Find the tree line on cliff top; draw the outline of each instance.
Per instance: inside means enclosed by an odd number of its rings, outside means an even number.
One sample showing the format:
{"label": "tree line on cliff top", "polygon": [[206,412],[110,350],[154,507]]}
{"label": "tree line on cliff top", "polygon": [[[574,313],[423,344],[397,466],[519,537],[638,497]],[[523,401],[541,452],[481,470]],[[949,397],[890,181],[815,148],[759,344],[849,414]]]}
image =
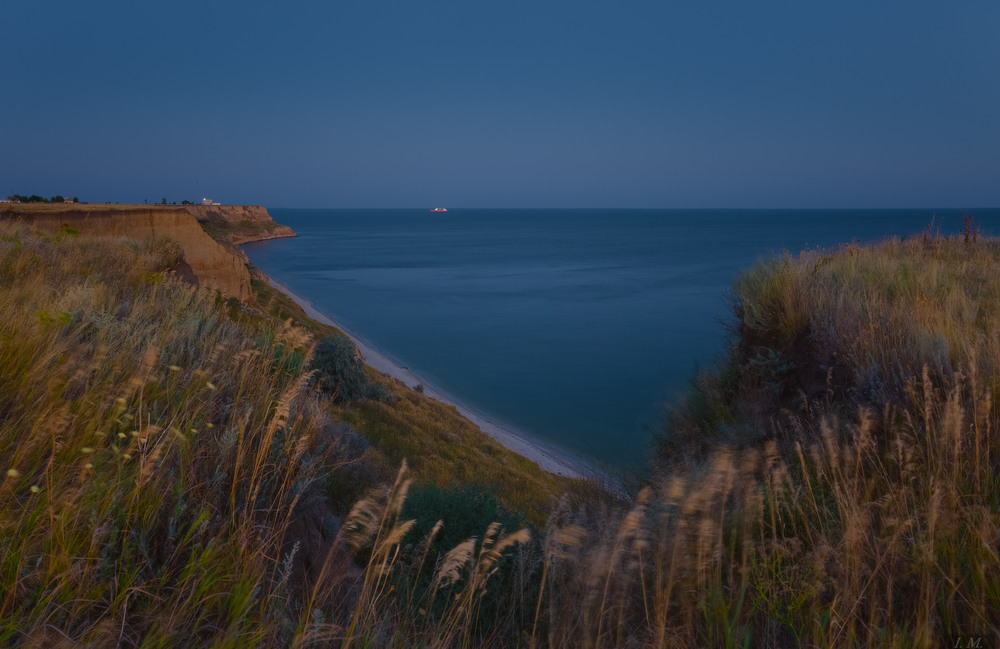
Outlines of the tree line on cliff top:
{"label": "tree line on cliff top", "polygon": [[77,197],[65,198],[61,195],[57,195],[47,198],[34,194],[27,196],[18,194],[14,194],[7,197],[9,201],[21,203],[60,203],[69,202],[76,203],[80,201]]}
{"label": "tree line on cliff top", "polygon": [[[7,201],[18,203],[81,203],[78,197],[65,198],[61,195],[57,195],[47,198],[36,194],[28,195],[13,194],[7,197]],[[196,204],[186,199],[181,201],[181,205],[191,205]],[[167,206],[168,202],[166,198],[162,198],[160,204]],[[171,204],[175,205],[178,203],[174,200]],[[148,203],[148,199],[143,202]]]}

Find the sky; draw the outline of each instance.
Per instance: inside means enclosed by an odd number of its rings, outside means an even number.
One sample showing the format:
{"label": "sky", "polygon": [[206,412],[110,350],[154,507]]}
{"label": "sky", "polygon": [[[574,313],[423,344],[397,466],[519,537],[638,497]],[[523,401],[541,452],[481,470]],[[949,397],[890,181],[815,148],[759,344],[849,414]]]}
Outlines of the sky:
{"label": "sky", "polygon": [[283,207],[503,207],[746,208],[1000,207],[1000,3],[995,0],[671,1],[292,0],[288,2],[197,0],[4,0],[0,14],[0,193],[78,196],[82,201],[148,202],[201,200]]}

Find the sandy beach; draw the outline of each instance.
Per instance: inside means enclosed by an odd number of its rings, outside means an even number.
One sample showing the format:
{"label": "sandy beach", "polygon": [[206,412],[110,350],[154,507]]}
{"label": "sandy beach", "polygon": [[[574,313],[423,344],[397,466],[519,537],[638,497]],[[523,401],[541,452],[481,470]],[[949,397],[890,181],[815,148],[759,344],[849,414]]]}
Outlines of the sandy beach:
{"label": "sandy beach", "polygon": [[314,320],[336,327],[351,339],[359,349],[366,364],[379,372],[395,378],[411,388],[423,385],[423,394],[440,402],[455,406],[460,414],[474,423],[482,431],[510,450],[537,463],[541,468],[553,474],[581,479],[594,479],[608,483],[608,476],[588,465],[582,460],[557,451],[530,439],[528,435],[509,426],[493,420],[458,400],[444,391],[422,379],[408,368],[400,365],[369,345],[342,325],[318,310],[306,299],[296,294],[269,276],[265,275],[271,286],[289,296]]}

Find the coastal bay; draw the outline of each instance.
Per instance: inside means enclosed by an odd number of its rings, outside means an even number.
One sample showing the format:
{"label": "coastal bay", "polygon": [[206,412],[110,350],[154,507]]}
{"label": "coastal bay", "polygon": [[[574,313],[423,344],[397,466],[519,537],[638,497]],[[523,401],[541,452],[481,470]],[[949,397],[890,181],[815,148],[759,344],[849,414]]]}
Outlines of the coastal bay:
{"label": "coastal bay", "polygon": [[548,472],[571,478],[606,480],[602,473],[582,460],[564,452],[557,451],[529,438],[527,434],[477,411],[440,388],[430,384],[408,368],[399,364],[369,344],[338,322],[316,309],[313,304],[265,274],[266,279],[272,287],[284,293],[303,309],[310,318],[339,329],[356,345],[366,364],[375,370],[391,377],[412,389],[417,389],[425,395],[440,402],[454,406],[461,415],[475,424],[480,430],[511,450],[531,460]]}
{"label": "coastal bay", "polygon": [[[269,208],[276,221],[291,226],[300,237],[241,246],[253,264],[428,383],[440,387],[473,410],[592,463],[619,472],[642,472],[668,405],[684,397],[695,374],[725,352],[728,299],[734,278],[761,258],[854,241],[919,234],[924,227],[960,227],[962,210],[496,210],[451,208],[444,215],[420,210],[302,210]],[[976,210],[977,221],[988,231],[999,219],[993,210]]]}

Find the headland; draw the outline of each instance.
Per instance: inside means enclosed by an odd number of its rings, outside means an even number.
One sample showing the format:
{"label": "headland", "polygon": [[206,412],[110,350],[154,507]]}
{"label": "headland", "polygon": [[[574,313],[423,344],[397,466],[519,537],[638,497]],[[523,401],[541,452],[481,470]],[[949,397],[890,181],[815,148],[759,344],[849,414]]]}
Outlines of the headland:
{"label": "headland", "polygon": [[289,227],[275,224],[263,206],[225,206],[177,205],[3,203],[0,207],[0,220],[22,221],[42,231],[57,232],[64,227],[86,236],[143,239],[150,237],[168,237],[180,244],[185,258],[177,273],[193,283],[219,290],[222,294],[250,304],[254,303],[247,266],[248,260],[234,245],[243,242],[296,235]]}

